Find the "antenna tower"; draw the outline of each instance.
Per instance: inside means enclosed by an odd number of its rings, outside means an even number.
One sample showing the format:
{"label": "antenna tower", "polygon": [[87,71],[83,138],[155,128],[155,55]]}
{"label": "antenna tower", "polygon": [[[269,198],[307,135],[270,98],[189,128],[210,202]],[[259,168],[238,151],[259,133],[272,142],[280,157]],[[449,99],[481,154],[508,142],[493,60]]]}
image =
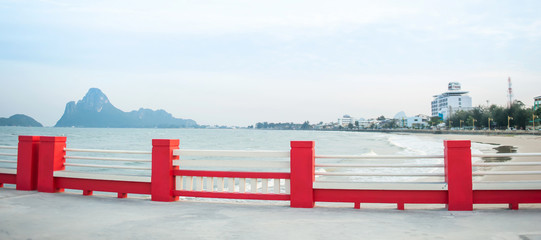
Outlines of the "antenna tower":
{"label": "antenna tower", "polygon": [[508,104],[508,108],[511,108],[513,102],[512,97],[513,99],[512,86],[512,85],[510,77],[508,79],[508,96],[509,100]]}

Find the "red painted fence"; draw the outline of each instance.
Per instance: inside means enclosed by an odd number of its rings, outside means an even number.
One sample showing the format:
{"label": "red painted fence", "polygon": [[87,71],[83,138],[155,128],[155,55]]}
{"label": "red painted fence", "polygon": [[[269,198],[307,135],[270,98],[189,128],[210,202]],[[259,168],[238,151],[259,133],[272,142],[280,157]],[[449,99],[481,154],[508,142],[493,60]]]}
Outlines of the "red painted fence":
{"label": "red painted fence", "polygon": [[[469,141],[445,141],[444,162],[446,189],[388,189],[314,188],[315,176],[315,154],[313,141],[292,141],[290,153],[290,172],[209,171],[180,169],[173,162],[180,157],[173,153],[179,146],[179,139],[153,139],[151,177],[149,181],[132,178],[104,178],[68,176],[64,174],[66,155],[66,137],[19,136],[16,172],[0,171],[0,184],[15,184],[17,190],[48,192],[61,192],[65,189],[75,189],[82,190],[84,195],[92,195],[92,191],[116,192],[119,198],[124,198],[130,193],[151,195],[152,201],[176,201],[180,197],[202,197],[240,199],[275,200],[290,201],[290,206],[297,208],[312,208],[316,202],[349,202],[354,203],[355,208],[360,208],[360,203],[392,203],[397,204],[398,209],[404,209],[404,204],[447,204],[449,211],[471,211],[474,204],[509,204],[510,209],[518,209],[519,203],[541,203],[541,189],[505,189],[475,190],[472,183],[472,159]],[[275,179],[278,184],[281,178],[289,183],[288,192],[261,193],[257,192],[246,193],[243,186],[241,192],[214,191],[214,178],[251,179]],[[201,182],[206,178],[212,186],[210,190],[178,190],[176,178],[182,176],[198,177]]]}

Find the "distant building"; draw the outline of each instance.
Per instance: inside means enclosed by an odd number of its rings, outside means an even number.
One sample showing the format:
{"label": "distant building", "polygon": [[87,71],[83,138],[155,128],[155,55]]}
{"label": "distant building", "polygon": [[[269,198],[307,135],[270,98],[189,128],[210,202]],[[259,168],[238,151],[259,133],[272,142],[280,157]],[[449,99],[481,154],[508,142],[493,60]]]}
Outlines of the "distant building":
{"label": "distant building", "polygon": [[381,124],[381,121],[380,121],[376,119],[369,119],[367,120],[361,120],[359,124],[361,129],[376,128]]}
{"label": "distant building", "polygon": [[424,128],[428,126],[428,123],[430,119],[430,117],[425,115],[420,114],[412,117],[408,117],[402,112],[398,114],[393,118],[398,122],[396,122],[398,126],[404,128],[404,127],[411,128]]}
{"label": "distant building", "polygon": [[537,96],[539,97],[535,97],[534,100],[534,111],[540,108],[541,108],[541,96]]}
{"label": "distant building", "polygon": [[423,128],[428,126],[429,117],[425,115],[415,115],[417,116],[407,118],[407,127],[410,128]]}
{"label": "distant building", "polygon": [[460,83],[456,82],[450,82],[448,86],[448,91],[439,95],[435,95],[433,100],[431,103],[432,117],[439,117],[443,119],[447,119],[451,114],[460,110],[464,110],[466,111],[472,109],[472,102],[471,97],[467,95],[468,91],[461,91],[461,87]]}
{"label": "distant building", "polygon": [[350,124],[356,125],[355,124],[355,119],[349,115],[344,115],[343,117],[338,119],[338,125],[340,125],[344,127],[346,127]]}

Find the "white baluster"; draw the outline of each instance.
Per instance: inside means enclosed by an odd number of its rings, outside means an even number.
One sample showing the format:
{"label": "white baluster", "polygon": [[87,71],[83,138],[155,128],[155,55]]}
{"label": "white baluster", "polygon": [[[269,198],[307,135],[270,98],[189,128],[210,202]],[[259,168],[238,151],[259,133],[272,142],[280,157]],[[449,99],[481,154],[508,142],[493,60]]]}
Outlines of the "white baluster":
{"label": "white baluster", "polygon": [[266,194],[267,192],[268,194],[268,179],[262,179],[262,193]]}
{"label": "white baluster", "polygon": [[218,179],[217,177],[218,192],[223,192],[224,188],[224,178],[219,177]]}
{"label": "white baluster", "polygon": [[203,187],[203,177],[197,177],[195,178],[196,182],[196,191],[202,191]]}
{"label": "white baluster", "polygon": [[228,184],[228,191],[231,192],[235,192],[235,178],[227,178],[229,179]]}
{"label": "white baluster", "polygon": [[176,184],[176,189],[174,190],[183,190],[183,181],[182,181],[183,179],[182,178],[184,177],[180,176],[176,176],[175,179],[176,183],[175,186]]}
{"label": "white baluster", "polygon": [[241,193],[245,193],[245,189],[246,185],[245,183],[246,179],[244,178],[240,178],[239,181],[239,192]]}
{"label": "white baluster", "polygon": [[274,179],[274,186],[273,193],[275,194],[279,194],[280,192],[280,179]]}
{"label": "white baluster", "polygon": [[251,192],[253,193],[257,193],[257,182],[258,182],[256,178],[252,178],[250,179],[251,185]]}
{"label": "white baluster", "polygon": [[192,191],[193,189],[193,177],[191,176],[186,176],[187,183],[185,184],[187,185],[186,187],[187,189],[185,190]]}
{"label": "white baluster", "polygon": [[214,190],[214,184],[213,177],[207,177],[207,182],[206,191],[213,192]]}

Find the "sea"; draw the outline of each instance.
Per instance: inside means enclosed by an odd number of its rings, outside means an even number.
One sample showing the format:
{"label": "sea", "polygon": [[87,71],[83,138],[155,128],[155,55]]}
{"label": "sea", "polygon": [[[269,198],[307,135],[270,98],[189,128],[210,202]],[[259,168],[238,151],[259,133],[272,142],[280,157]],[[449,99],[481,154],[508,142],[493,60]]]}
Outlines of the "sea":
{"label": "sea", "polygon": [[[48,136],[67,136],[67,148],[86,149],[152,151],[152,139],[180,139],[180,149],[213,150],[259,150],[290,151],[290,141],[315,141],[315,149],[316,155],[364,155],[368,156],[387,155],[443,155],[443,137],[436,135],[426,135],[365,132],[290,130],[221,129],[156,129],[140,128],[136,129],[124,128],[64,128],[42,127],[38,128],[30,127],[0,127],[0,146],[17,146],[18,136],[23,135]],[[414,159],[390,160],[382,159],[364,160],[332,159],[318,159],[316,163],[394,163],[398,164],[415,163],[443,163],[443,159]],[[150,171],[145,170],[103,169],[80,167],[71,167],[67,170],[113,174],[120,174],[150,176]],[[409,171],[416,172],[443,172],[441,168],[416,169],[408,168],[398,168],[388,169],[372,168],[366,169],[341,169],[341,171],[356,173],[375,172],[391,173],[396,172],[405,173]],[[390,176],[381,177],[352,176],[344,178],[356,181],[414,181],[420,177],[411,177],[407,178]],[[87,164],[105,164],[149,167],[150,163],[138,162],[100,162],[85,160],[76,160],[68,159],[68,162]],[[144,158],[150,159],[150,155],[138,156],[118,154],[114,156],[98,153],[70,153],[68,154],[97,157]],[[477,143],[472,143],[472,153],[483,153],[492,151],[493,145]],[[0,161],[0,168],[13,168],[14,164]],[[315,171],[324,172],[339,171],[334,168],[319,168]],[[0,153],[6,153],[14,150],[0,149]],[[220,170],[243,170],[226,168]],[[0,156],[1,159],[9,159],[10,157]],[[324,175],[321,179],[328,179]]]}

